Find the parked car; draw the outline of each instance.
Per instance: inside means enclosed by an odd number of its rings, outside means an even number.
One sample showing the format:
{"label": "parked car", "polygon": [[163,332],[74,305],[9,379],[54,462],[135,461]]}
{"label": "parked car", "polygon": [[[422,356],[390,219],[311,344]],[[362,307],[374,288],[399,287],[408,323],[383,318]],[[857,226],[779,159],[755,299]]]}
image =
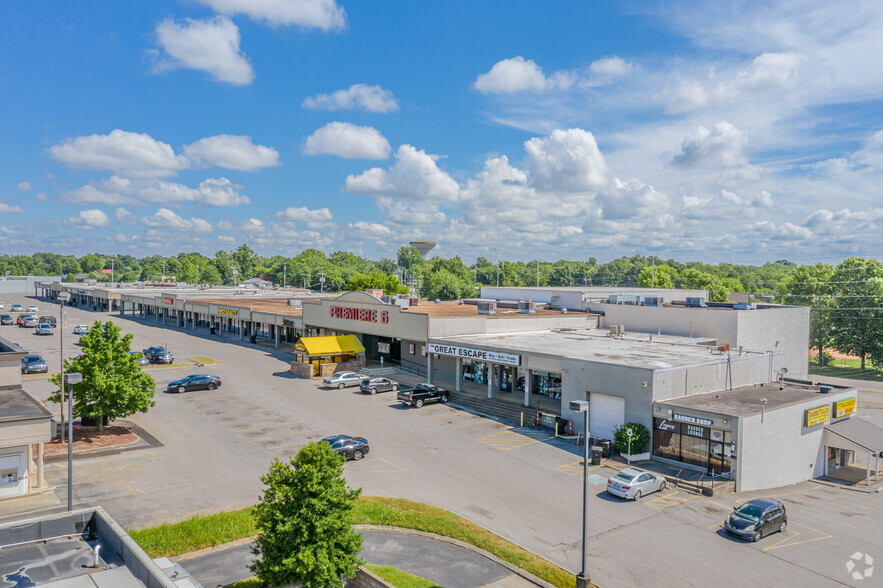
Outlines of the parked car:
{"label": "parked car", "polygon": [[23,374],[38,373],[48,373],[48,365],[44,359],[38,354],[27,354],[21,361],[21,370]]}
{"label": "parked car", "polygon": [[20,327],[24,326],[23,324],[25,320],[32,317],[36,319],[35,315],[27,314],[28,313],[24,313],[19,315],[16,319],[16,324]]}
{"label": "parked car", "polygon": [[642,496],[665,489],[667,485],[666,479],[661,475],[650,472],[645,472],[632,468],[625,468],[608,480],[606,489],[608,493],[622,498],[634,500],[640,500]]}
{"label": "parked car", "polygon": [[38,323],[35,328],[35,334],[40,335],[54,335],[54,330],[50,324],[46,323]]}
{"label": "parked car", "polygon": [[35,313],[39,312],[38,306],[36,305],[28,305],[27,308],[27,312],[31,312]]}
{"label": "parked car", "polygon": [[171,352],[160,346],[154,346],[147,349],[144,349],[142,353],[151,363],[168,364],[172,364],[174,361],[174,357]]}
{"label": "parked car", "polygon": [[398,391],[399,387],[399,382],[383,377],[375,377],[373,378],[363,378],[359,386],[361,392],[371,394],[376,394],[377,392]]}
{"label": "parked car", "polygon": [[178,392],[180,393],[189,391],[202,389],[213,390],[221,385],[221,377],[202,374],[193,374],[169,383],[167,387],[167,392]]}
{"label": "parked car", "polygon": [[138,355],[137,361],[138,365],[142,367],[150,365],[150,361],[144,356],[142,352],[130,351],[130,355]]}
{"label": "parked car", "polygon": [[36,327],[39,323],[39,322],[36,316],[27,316],[22,319],[20,326],[23,327]]}
{"label": "parked car", "polygon": [[73,330],[74,335],[75,334],[82,335],[88,334],[89,330],[89,326],[87,325],[76,325]]}
{"label": "parked car", "polygon": [[409,390],[400,390],[397,394],[397,400],[408,406],[415,406],[420,409],[427,402],[437,402],[447,403],[449,399],[449,392],[444,389],[428,383],[422,383]]}
{"label": "parked car", "polygon": [[1,302],[0,303],[0,310],[5,309],[5,304]]}
{"label": "parked car", "polygon": [[21,304],[13,304],[11,307],[11,311],[14,312],[22,312],[23,308]]}
{"label": "parked car", "polygon": [[783,532],[787,526],[787,514],[783,503],[774,499],[752,499],[735,508],[725,523],[725,527],[728,532],[743,539],[751,541],[758,541],[765,536],[777,532]]}
{"label": "parked car", "polygon": [[49,323],[54,329],[57,325],[57,321],[56,317],[49,315],[38,316],[39,323]]}
{"label": "parked car", "polygon": [[367,439],[363,438],[344,435],[337,435],[324,438],[321,442],[326,442],[330,444],[333,450],[347,459],[360,460],[370,451]]}
{"label": "parked car", "polygon": [[323,384],[328,387],[336,387],[339,389],[352,386],[359,386],[364,376],[354,372],[339,372],[330,377],[324,378],[323,380]]}
{"label": "parked car", "polygon": [[10,325],[14,324],[14,321],[11,315],[6,314],[2,314],[1,316],[0,314],[0,325]]}

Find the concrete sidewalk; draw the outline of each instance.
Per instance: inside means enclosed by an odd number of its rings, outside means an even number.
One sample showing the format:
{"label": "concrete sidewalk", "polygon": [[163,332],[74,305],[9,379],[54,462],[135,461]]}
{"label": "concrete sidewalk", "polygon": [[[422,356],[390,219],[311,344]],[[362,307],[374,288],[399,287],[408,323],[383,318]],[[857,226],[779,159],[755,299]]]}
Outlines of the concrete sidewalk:
{"label": "concrete sidewalk", "polygon": [[[496,588],[523,588],[537,585],[514,573],[506,567],[491,560],[476,552],[447,542],[412,534],[393,531],[364,529],[359,531],[363,537],[363,549],[360,555],[369,564],[390,566],[424,578],[446,588],[473,588],[477,586],[492,586]],[[231,546],[212,550],[202,551],[195,557],[184,556],[173,559],[183,567],[206,588],[216,588],[254,576],[247,567],[254,558],[252,554],[253,542],[237,542]]]}

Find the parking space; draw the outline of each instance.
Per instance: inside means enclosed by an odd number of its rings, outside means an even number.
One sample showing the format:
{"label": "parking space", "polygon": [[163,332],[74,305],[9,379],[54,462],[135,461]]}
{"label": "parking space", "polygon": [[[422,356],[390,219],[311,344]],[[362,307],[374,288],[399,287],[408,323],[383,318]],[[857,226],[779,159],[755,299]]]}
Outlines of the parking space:
{"label": "parking space", "polygon": [[[345,465],[347,480],[368,495],[405,497],[445,507],[572,570],[579,569],[583,473],[581,449],[543,429],[514,427],[446,405],[432,404],[419,409],[402,407],[391,392],[368,396],[352,389],[325,389],[316,383],[288,377],[285,371],[290,356],[281,351],[245,345],[126,318],[106,315],[134,335],[134,349],[167,344],[179,358],[197,354],[219,360],[219,365],[193,369],[153,370],[158,387],[155,408],[131,419],[162,442],[163,446],[100,458],[79,459],[74,462],[75,505],[102,505],[128,528],[253,504],[262,491],[259,479],[274,457],[291,458],[302,445],[336,433],[368,437],[372,451],[362,460]],[[708,499],[673,488],[644,497],[638,504],[606,495],[605,485],[613,470],[590,465],[589,533],[593,578],[601,585],[705,586],[709,583],[808,586],[853,585],[844,564],[857,551],[883,558],[883,503],[879,494],[865,494],[808,483],[781,490]],[[748,545],[721,532],[721,523],[738,502],[759,496],[773,496],[786,503],[789,519],[788,531]],[[55,494],[0,504],[0,520],[65,508],[66,465],[51,464],[46,478],[57,487]],[[221,376],[222,388],[177,394],[163,393],[166,383],[192,371]],[[33,341],[50,361],[57,361],[58,335]],[[70,308],[68,330],[78,323],[91,324],[98,314]],[[24,382],[25,389],[44,400],[51,388],[45,379]],[[70,355],[78,351],[65,332],[65,348]]]}

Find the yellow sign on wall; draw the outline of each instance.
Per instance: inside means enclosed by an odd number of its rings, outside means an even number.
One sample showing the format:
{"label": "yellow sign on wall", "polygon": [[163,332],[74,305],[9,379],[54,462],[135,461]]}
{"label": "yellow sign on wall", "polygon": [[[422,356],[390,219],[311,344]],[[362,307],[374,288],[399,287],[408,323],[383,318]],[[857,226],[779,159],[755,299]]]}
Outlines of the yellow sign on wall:
{"label": "yellow sign on wall", "polygon": [[238,310],[228,309],[222,308],[218,308],[218,314],[233,316],[238,316]]}
{"label": "yellow sign on wall", "polygon": [[825,405],[820,407],[805,411],[805,427],[811,427],[826,422],[830,419],[831,405]]}
{"label": "yellow sign on wall", "polygon": [[834,403],[834,410],[835,418],[846,416],[855,412],[856,408],[856,398],[852,398]]}

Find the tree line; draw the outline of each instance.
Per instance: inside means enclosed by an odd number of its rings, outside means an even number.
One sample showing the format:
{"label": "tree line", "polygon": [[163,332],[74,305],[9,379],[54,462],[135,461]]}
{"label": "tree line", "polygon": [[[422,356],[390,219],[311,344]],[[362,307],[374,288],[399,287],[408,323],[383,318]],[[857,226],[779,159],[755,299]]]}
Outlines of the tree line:
{"label": "tree line", "polygon": [[459,256],[423,258],[414,247],[401,247],[394,259],[386,257],[374,261],[347,251],[336,251],[328,255],[316,249],[306,249],[293,256],[278,255],[266,257],[257,255],[249,246],[243,244],[230,251],[218,250],[212,258],[196,251],[167,257],[155,255],[139,258],[133,256],[91,253],[80,257],[43,252],[30,255],[0,255],[0,272],[15,275],[61,275],[72,281],[80,273],[100,282],[119,281],[125,282],[158,280],[163,276],[185,282],[211,285],[228,284],[256,277],[281,285],[333,292],[369,288],[381,288],[388,293],[404,293],[413,288],[421,297],[448,300],[477,296],[482,285],[517,286],[606,286],[709,289],[711,301],[725,301],[730,291],[772,295],[780,283],[797,270],[796,264],[783,260],[758,265],[710,264],[636,255],[600,263],[593,256],[586,260],[530,261],[492,261],[480,256],[473,264],[465,264]]}

